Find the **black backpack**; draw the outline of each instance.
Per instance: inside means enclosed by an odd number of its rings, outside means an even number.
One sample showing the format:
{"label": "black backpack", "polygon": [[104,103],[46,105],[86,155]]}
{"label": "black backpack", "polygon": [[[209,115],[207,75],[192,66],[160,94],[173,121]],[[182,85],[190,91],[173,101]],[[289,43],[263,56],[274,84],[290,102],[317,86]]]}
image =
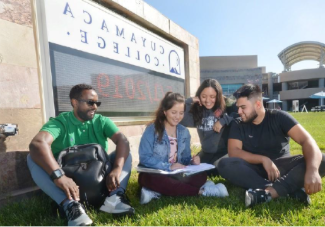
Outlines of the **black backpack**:
{"label": "black backpack", "polygon": [[60,152],[57,161],[60,166],[64,171],[66,176],[72,178],[77,185],[79,186],[80,200],[82,202],[86,205],[91,205],[95,207],[101,206],[108,195],[108,190],[106,186],[106,175],[110,172],[111,166],[108,160],[108,156],[102,146],[98,144],[93,143],[91,144],[77,145],[67,148]]}

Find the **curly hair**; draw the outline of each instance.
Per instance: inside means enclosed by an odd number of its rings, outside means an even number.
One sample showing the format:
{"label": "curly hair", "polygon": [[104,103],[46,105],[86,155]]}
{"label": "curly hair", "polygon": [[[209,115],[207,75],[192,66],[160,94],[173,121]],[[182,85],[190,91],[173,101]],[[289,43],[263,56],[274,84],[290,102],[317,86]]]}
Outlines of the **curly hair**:
{"label": "curly hair", "polygon": [[[73,86],[71,90],[70,91],[70,95],[69,93],[70,100],[74,99],[78,99],[77,100],[81,98],[82,94],[83,91],[86,90],[94,90],[92,86],[91,85],[83,84],[78,84],[74,86]],[[71,104],[73,107],[72,103],[71,101]]]}
{"label": "curly hair", "polygon": [[164,128],[165,130],[165,125],[164,123],[166,119],[164,112],[170,109],[177,103],[184,103],[184,112],[185,110],[185,97],[178,93],[168,92],[167,92],[164,97],[161,101],[159,106],[155,113],[155,118],[153,121],[153,122],[155,126],[155,131],[158,135],[159,142],[160,141],[161,141],[163,136]]}
{"label": "curly hair", "polygon": [[[201,94],[204,89],[210,87],[214,89],[216,93],[216,100],[215,104],[212,109],[212,111],[219,109],[223,112],[225,111],[226,106],[225,99],[222,93],[222,88],[218,81],[214,79],[207,79],[202,82],[197,91],[195,96],[199,98],[200,99]],[[202,105],[201,107],[198,103],[194,103],[191,107],[190,112],[193,116],[194,123],[197,127],[202,121],[203,115],[203,110],[206,108]]]}

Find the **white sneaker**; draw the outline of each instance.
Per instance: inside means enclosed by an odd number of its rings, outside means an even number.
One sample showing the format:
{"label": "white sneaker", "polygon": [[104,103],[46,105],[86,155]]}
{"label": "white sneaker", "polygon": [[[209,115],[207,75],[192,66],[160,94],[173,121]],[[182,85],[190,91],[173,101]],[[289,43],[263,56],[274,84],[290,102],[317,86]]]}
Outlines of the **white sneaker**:
{"label": "white sneaker", "polygon": [[224,197],[229,196],[229,194],[225,185],[221,183],[219,183],[215,185],[219,190],[220,194],[220,197]]}
{"label": "white sneaker", "polygon": [[205,187],[202,186],[199,193],[200,195],[207,196],[224,197],[229,195],[227,190],[225,186],[222,184],[220,183],[216,185],[209,184],[206,186],[204,185]]}
{"label": "white sneaker", "polygon": [[210,187],[215,185],[214,182],[210,181],[212,180],[207,180],[205,184],[201,186],[200,190],[199,191],[199,195],[203,195],[203,194],[205,190],[203,190],[207,187]]}
{"label": "white sneaker", "polygon": [[140,204],[145,204],[149,203],[152,199],[159,199],[161,195],[160,193],[153,191],[150,190],[144,187],[142,187],[141,192]]}
{"label": "white sneaker", "polygon": [[124,193],[119,193],[118,191],[118,193],[111,196],[107,197],[106,198],[103,205],[100,208],[100,210],[108,213],[117,214],[134,214],[135,212],[134,208],[131,206],[128,199]]}

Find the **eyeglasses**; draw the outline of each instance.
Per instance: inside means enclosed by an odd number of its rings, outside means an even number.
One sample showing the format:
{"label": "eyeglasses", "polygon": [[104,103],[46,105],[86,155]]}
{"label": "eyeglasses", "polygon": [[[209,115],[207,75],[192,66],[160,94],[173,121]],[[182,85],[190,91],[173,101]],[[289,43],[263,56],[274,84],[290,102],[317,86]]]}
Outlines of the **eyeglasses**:
{"label": "eyeglasses", "polygon": [[88,104],[90,106],[94,106],[94,104],[96,104],[98,108],[101,104],[101,102],[91,101],[93,100],[88,100],[78,99],[78,101],[84,102]]}

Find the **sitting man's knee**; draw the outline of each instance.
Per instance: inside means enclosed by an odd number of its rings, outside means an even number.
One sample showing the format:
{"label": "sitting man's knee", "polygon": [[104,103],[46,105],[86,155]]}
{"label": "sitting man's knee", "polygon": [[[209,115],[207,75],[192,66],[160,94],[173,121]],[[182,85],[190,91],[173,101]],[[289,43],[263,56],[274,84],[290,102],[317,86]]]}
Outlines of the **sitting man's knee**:
{"label": "sitting man's knee", "polygon": [[227,157],[229,158],[224,158],[220,160],[217,166],[219,172],[221,176],[223,176],[228,173],[235,168],[239,166],[240,163],[245,162],[243,159],[234,157]]}

